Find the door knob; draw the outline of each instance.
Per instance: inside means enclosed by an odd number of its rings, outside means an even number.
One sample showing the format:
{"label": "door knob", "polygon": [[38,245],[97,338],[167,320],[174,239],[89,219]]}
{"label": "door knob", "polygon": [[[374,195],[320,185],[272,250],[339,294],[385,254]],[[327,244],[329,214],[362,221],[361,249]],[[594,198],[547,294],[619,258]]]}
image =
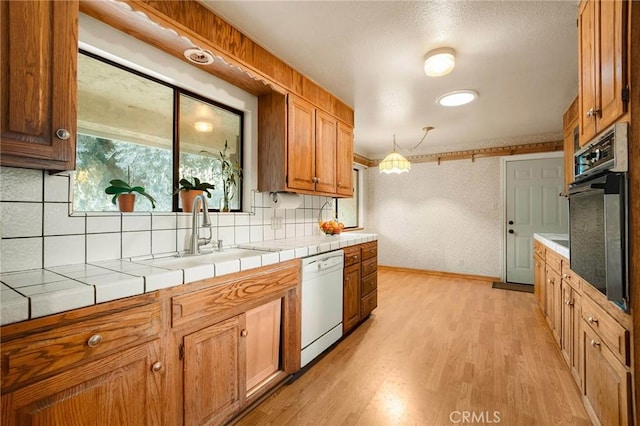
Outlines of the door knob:
{"label": "door knob", "polygon": [[509,234],[513,234],[514,232],[514,230],[513,229],[509,229],[508,232]]}

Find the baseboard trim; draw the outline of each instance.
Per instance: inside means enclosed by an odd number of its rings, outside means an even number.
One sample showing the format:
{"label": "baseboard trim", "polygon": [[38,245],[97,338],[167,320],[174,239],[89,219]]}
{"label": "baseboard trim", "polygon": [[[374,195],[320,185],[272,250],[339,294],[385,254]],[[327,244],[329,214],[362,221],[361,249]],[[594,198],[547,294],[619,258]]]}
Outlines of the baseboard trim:
{"label": "baseboard trim", "polygon": [[499,277],[488,276],[467,274],[448,272],[438,271],[419,269],[390,266],[378,265],[378,269],[381,270],[421,274],[433,276],[451,278],[471,280],[480,281],[487,281],[489,282],[500,281]]}

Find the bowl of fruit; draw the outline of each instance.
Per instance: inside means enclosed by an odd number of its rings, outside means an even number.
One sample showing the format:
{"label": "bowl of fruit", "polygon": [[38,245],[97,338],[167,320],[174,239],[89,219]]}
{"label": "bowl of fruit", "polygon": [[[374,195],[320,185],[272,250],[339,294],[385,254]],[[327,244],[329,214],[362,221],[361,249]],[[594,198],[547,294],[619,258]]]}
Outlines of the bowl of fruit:
{"label": "bowl of fruit", "polygon": [[328,235],[336,235],[341,233],[344,228],[344,224],[333,219],[328,221],[322,221],[319,223],[321,231]]}

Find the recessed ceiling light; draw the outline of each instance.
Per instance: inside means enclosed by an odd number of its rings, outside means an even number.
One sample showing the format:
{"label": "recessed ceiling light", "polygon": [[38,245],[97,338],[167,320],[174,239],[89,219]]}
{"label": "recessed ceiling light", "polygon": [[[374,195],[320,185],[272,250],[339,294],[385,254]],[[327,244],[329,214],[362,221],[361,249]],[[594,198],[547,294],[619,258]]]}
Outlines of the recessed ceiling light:
{"label": "recessed ceiling light", "polygon": [[445,47],[446,48],[441,48],[430,51],[425,57],[424,70],[427,76],[436,77],[443,76],[449,73],[454,69],[455,63],[455,53],[454,49]]}
{"label": "recessed ceiling light", "polygon": [[477,91],[471,90],[457,90],[445,94],[441,96],[437,99],[437,103],[443,106],[448,106],[448,107],[465,105],[477,99],[479,95]]}
{"label": "recessed ceiling light", "polygon": [[190,61],[197,64],[202,65],[206,65],[210,64],[214,62],[214,58],[210,53],[200,49],[196,48],[191,48],[184,51],[184,56]]}
{"label": "recessed ceiling light", "polygon": [[198,121],[194,123],[194,127],[196,131],[201,132],[211,132],[213,129],[213,124],[209,122],[205,121]]}

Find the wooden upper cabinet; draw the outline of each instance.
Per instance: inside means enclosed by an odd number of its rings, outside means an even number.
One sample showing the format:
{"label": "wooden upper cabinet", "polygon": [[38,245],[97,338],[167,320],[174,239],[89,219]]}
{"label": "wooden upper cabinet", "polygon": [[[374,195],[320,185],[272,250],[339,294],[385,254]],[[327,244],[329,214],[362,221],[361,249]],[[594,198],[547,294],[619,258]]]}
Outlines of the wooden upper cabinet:
{"label": "wooden upper cabinet", "polygon": [[316,162],[315,166],[316,188],[317,192],[332,194],[336,194],[337,127],[337,120],[332,116],[322,111],[316,110],[316,136],[315,153]]}
{"label": "wooden upper cabinet", "polygon": [[626,96],[627,68],[626,42],[627,32],[627,16],[628,2],[624,0],[607,1],[588,0],[581,2],[579,21],[579,111],[580,145],[584,145],[609,126],[625,113],[627,106]]}
{"label": "wooden upper cabinet", "polygon": [[75,163],[76,119],[76,87],[78,32],[78,1],[4,1],[0,3],[1,33],[0,51],[2,56],[0,93],[1,103],[1,165],[42,169],[58,171],[74,169]]}
{"label": "wooden upper cabinet", "polygon": [[287,166],[288,174],[287,179],[289,188],[311,191],[315,190],[315,172],[316,156],[315,141],[316,137],[315,132],[316,123],[315,110],[312,104],[294,96],[290,96],[288,104],[288,135]]}
{"label": "wooden upper cabinet", "polygon": [[568,190],[569,184],[575,180],[575,173],[574,156],[578,134],[578,120],[579,98],[576,97],[563,116],[563,130],[565,179],[565,189]]}
{"label": "wooden upper cabinet", "polygon": [[353,196],[353,130],[351,126],[338,122],[337,149],[336,180],[336,188],[339,195],[349,197]]}
{"label": "wooden upper cabinet", "polygon": [[258,189],[262,192],[286,191],[307,194],[342,197],[353,195],[351,174],[353,159],[353,128],[328,113],[318,108],[306,100],[292,94],[284,95],[275,92],[258,97]]}

